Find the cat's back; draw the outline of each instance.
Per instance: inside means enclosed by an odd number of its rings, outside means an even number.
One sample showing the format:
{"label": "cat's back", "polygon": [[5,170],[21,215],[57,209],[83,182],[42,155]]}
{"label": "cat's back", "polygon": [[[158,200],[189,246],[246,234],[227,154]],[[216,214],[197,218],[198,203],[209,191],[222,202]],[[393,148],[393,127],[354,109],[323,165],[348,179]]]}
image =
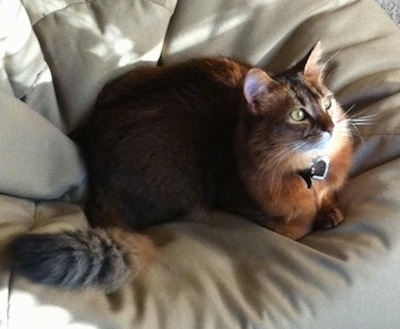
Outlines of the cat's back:
{"label": "cat's back", "polygon": [[125,140],[129,137],[133,142],[141,144],[146,137],[146,144],[152,139],[162,140],[170,147],[179,143],[179,147],[187,151],[191,149],[210,148],[219,143],[219,139],[223,136],[230,136],[236,128],[240,107],[244,101],[242,89],[244,78],[249,69],[247,65],[236,60],[224,57],[207,58],[195,59],[174,65],[153,67],[140,67],[130,71],[113,81],[107,84],[99,95],[91,118],[84,128],[87,132],[87,138],[94,152],[108,148],[113,149],[115,144],[120,144],[120,140]]}
{"label": "cat's back", "polygon": [[151,95],[153,99],[155,95],[168,93],[169,97],[172,98],[172,91],[183,93],[182,96],[206,96],[200,92],[205,91],[216,93],[217,92],[226,92],[233,89],[241,88],[245,75],[250,68],[248,65],[237,60],[225,57],[211,57],[209,58],[193,59],[185,62],[167,66],[145,66],[134,69],[126,73],[105,85],[98,97],[97,102],[97,107],[110,102],[126,101]]}
{"label": "cat's back", "polygon": [[[167,220],[186,213],[213,198],[216,182],[224,169],[227,160],[232,158],[234,136],[238,119],[238,113],[244,98],[242,90],[244,77],[249,68],[240,62],[223,57],[194,60],[175,65],[163,67],[145,67],[132,70],[105,86],[98,99],[91,118],[85,127],[84,150],[90,175],[91,195],[92,202],[87,203],[96,210],[87,216],[98,221],[99,213],[108,213],[105,208],[120,209],[129,220],[132,227],[139,228]],[[108,196],[105,200],[102,195]]]}

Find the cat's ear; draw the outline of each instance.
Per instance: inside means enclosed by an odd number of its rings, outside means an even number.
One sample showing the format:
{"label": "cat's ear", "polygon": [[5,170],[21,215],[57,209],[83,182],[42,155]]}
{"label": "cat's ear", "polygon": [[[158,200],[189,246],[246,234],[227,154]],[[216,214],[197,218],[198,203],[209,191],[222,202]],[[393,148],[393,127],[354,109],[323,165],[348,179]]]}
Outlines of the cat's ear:
{"label": "cat's ear", "polygon": [[322,53],[323,53],[320,40],[318,41],[314,47],[308,52],[306,56],[295,65],[293,66],[293,70],[296,71],[303,72],[304,77],[308,80],[312,82],[318,83],[322,83],[324,76],[326,64],[322,62]]}
{"label": "cat's ear", "polygon": [[244,95],[249,106],[249,110],[254,114],[258,114],[257,108],[257,104],[260,100],[262,96],[266,93],[271,86],[276,83],[266,72],[258,68],[252,68],[247,74],[244,81],[244,88],[243,86]]}
{"label": "cat's ear", "polygon": [[322,52],[321,43],[322,42],[318,41],[312,50],[305,64],[304,70],[304,74],[305,78],[320,83],[323,81],[325,68],[325,64],[321,62],[322,58]]}

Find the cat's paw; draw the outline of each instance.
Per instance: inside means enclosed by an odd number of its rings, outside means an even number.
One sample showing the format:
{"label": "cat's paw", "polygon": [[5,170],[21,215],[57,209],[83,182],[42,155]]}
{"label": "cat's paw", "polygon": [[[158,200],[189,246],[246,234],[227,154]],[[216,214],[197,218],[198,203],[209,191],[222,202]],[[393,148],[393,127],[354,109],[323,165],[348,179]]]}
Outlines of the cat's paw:
{"label": "cat's paw", "polygon": [[334,206],[327,209],[323,209],[318,215],[316,220],[315,221],[314,225],[314,229],[321,230],[329,229],[337,226],[342,222],[344,218],[344,214],[343,213],[337,206]]}

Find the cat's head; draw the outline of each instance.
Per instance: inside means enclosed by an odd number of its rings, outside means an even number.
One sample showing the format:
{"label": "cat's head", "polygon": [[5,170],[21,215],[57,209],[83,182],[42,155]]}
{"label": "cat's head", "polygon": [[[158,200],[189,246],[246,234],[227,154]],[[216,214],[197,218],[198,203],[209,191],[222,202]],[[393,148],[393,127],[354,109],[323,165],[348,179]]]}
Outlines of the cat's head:
{"label": "cat's head", "polygon": [[307,166],[316,158],[322,156],[329,157],[341,147],[341,143],[348,142],[349,129],[347,119],[345,114],[331,92],[324,83],[324,73],[325,65],[321,63],[321,47],[319,42],[306,57],[290,69],[276,76],[271,76],[262,70],[257,68],[251,69],[246,76],[244,83],[244,94],[247,102],[246,125],[245,129],[248,148],[256,158],[268,156],[271,162],[290,170],[298,170]]}

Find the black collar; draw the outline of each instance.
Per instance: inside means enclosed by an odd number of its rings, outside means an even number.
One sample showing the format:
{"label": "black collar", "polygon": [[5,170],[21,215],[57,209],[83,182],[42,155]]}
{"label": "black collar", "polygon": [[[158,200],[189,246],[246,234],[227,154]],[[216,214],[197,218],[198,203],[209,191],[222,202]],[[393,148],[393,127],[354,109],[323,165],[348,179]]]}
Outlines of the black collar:
{"label": "black collar", "polygon": [[329,169],[329,159],[327,158],[319,157],[315,159],[314,159],[310,167],[304,170],[298,171],[297,174],[301,176],[305,181],[307,185],[307,188],[311,188],[312,184],[312,180],[311,179],[321,180],[325,180],[327,176]]}

